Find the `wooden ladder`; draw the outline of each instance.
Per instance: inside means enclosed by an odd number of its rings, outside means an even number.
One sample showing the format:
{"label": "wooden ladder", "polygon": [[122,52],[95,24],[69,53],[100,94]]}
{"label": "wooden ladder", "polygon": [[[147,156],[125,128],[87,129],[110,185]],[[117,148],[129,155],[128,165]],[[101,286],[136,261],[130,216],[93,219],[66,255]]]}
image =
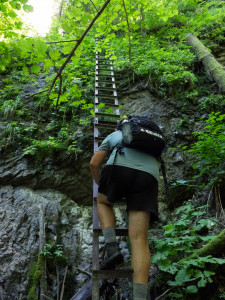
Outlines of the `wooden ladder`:
{"label": "wooden ladder", "polygon": [[[114,73],[112,61],[103,54],[96,52],[95,77],[95,105],[94,109],[95,113],[94,118],[94,154],[98,148],[98,143],[103,141],[105,137],[115,129],[120,115],[119,110],[118,98]],[[103,233],[99,227],[99,222],[97,214],[97,198],[98,186],[93,180],[93,239],[92,262],[92,270],[93,274],[92,285],[92,300],[99,300],[100,295],[99,292],[99,279],[122,278],[132,278],[132,269],[102,270],[99,269],[99,236]],[[121,228],[116,230],[116,236],[128,236],[128,229]]]}

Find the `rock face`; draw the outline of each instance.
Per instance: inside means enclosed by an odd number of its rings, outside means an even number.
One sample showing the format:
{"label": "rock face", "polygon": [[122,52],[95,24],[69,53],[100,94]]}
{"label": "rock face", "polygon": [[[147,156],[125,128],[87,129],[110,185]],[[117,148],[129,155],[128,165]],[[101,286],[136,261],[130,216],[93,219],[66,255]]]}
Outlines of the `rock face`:
{"label": "rock face", "polygon": [[[56,191],[50,190],[38,190],[34,191],[30,188],[20,187],[5,186],[0,189],[0,259],[1,263],[0,270],[0,299],[27,299],[28,289],[28,274],[33,264],[37,259],[39,248],[40,238],[39,233],[40,223],[40,204],[45,208],[46,242],[55,245],[59,243],[63,245],[69,259],[68,264],[70,269],[75,274],[75,268],[80,267],[84,269],[89,269],[91,262],[91,230],[92,224],[91,211],[90,207],[80,207],[68,197]],[[80,284],[84,279],[84,275],[79,278]]]}
{"label": "rock face", "polygon": [[[28,274],[32,267],[33,263],[37,261],[40,239],[39,229],[40,209],[40,203],[45,209],[46,243],[53,245],[62,244],[67,257],[67,263],[71,278],[69,286],[73,288],[64,295],[66,300],[85,282],[86,276],[77,272],[77,267],[87,271],[91,269],[92,231],[92,182],[89,169],[89,162],[91,154],[77,160],[75,165],[69,165],[59,161],[52,161],[44,162],[39,166],[26,158],[19,156],[4,160],[0,157],[0,286],[0,300],[27,299],[31,283]],[[195,130],[185,125],[185,120],[177,108],[177,103],[168,100],[164,101],[156,98],[142,84],[134,86],[123,95],[120,102],[122,105],[121,114],[134,114],[147,116],[159,124],[165,135],[167,142],[167,152],[164,156],[167,170],[167,175],[169,183],[190,177],[190,166],[177,146],[182,142],[189,143],[191,139],[191,132]],[[180,186],[171,188],[172,200],[168,203],[172,206],[190,197],[190,191]],[[56,297],[56,280],[49,275],[52,281],[49,283],[50,297]],[[161,179],[159,200],[164,203],[161,207],[168,205],[164,192],[163,182]],[[123,226],[125,221],[121,212],[117,210],[118,225]],[[190,111],[191,118],[198,117],[197,112]],[[60,272],[60,280],[62,281],[64,272],[63,266]],[[125,242],[123,252],[127,253]]]}
{"label": "rock face", "polygon": [[34,164],[26,158],[19,156],[21,157],[14,157],[0,162],[0,185],[6,185],[9,183],[14,186],[25,186],[34,189],[43,189],[50,188],[61,192],[73,199],[76,203],[84,205],[90,205],[92,202],[92,194],[91,185],[92,181],[89,169],[89,159],[84,160],[84,159],[77,160],[75,165],[70,166],[52,161],[45,162],[40,166]]}
{"label": "rock face", "polygon": [[[40,207],[43,206],[45,211],[45,239],[47,244],[54,245],[61,244],[67,257],[67,262],[72,278],[64,299],[69,299],[82,285],[86,279],[86,276],[78,273],[76,268],[88,271],[91,269],[92,237],[92,207],[79,206],[72,200],[62,193],[49,189],[35,190],[25,187],[20,187],[4,186],[0,188],[0,259],[1,263],[0,268],[0,300],[27,299],[30,287],[30,280],[28,275],[33,265],[37,260],[39,251],[40,237]],[[124,226],[124,220],[121,213],[117,208],[117,220],[119,226]],[[48,289],[52,297],[56,297],[56,292],[54,284],[49,284]],[[101,246],[103,246],[103,239],[101,239]],[[61,272],[62,274],[64,269],[62,266]],[[124,255],[127,250],[123,249]],[[49,278],[54,277],[49,274]]]}

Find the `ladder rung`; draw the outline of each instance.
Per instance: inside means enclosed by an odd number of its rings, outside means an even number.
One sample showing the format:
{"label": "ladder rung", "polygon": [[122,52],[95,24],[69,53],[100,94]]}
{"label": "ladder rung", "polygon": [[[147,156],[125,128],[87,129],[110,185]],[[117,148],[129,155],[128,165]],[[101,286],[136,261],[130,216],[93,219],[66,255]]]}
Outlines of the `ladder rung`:
{"label": "ladder rung", "polygon": [[102,91],[116,91],[116,88],[114,88],[108,87],[110,88],[105,87],[100,87],[98,86],[94,88]]}
{"label": "ladder rung", "polygon": [[99,83],[104,83],[115,84],[115,81],[109,80],[111,81],[105,80],[99,79],[101,80],[97,79],[96,78],[96,82]]}
{"label": "ladder rung", "polygon": [[111,61],[107,58],[102,58],[96,57],[96,61]]}
{"label": "ladder rung", "polygon": [[96,74],[96,77],[116,77],[114,75],[108,74]]}
{"label": "ladder rung", "polygon": [[95,94],[95,96],[102,98],[114,99],[118,99],[118,96],[103,94]]}
{"label": "ladder rung", "polygon": [[120,115],[106,113],[96,112],[95,113],[96,116],[107,117],[114,117],[118,119],[119,119]]}
{"label": "ladder rung", "polygon": [[[111,103],[103,103],[105,104],[105,108],[106,107],[118,108],[119,106],[119,104]],[[99,104],[102,103],[104,102],[98,102],[100,103],[96,103],[97,106]]]}
{"label": "ladder rung", "polygon": [[134,269],[117,269],[113,270],[92,270],[93,274],[94,275],[96,279],[101,279],[118,278],[132,278],[133,270]]}
{"label": "ladder rung", "polygon": [[99,122],[97,123],[95,123],[95,125],[99,124],[103,124],[114,125],[114,126],[118,124],[117,123],[116,121],[111,121],[99,120]]}
{"label": "ladder rung", "polygon": [[94,127],[99,128],[114,129],[115,129],[115,125],[106,124],[100,123],[99,123],[94,125],[96,126]]}
{"label": "ladder rung", "polygon": [[97,68],[96,71],[99,72],[113,72],[113,69]]}
{"label": "ladder rung", "polygon": [[98,63],[97,65],[97,63],[95,64],[99,67],[100,66],[108,66],[112,67],[112,64],[106,63]]}

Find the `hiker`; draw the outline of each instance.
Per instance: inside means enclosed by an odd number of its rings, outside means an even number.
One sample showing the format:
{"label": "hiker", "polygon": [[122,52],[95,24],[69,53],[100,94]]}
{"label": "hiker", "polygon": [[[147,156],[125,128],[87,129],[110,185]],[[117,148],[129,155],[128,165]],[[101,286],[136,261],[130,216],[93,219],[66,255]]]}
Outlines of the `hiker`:
{"label": "hiker", "polygon": [[[115,225],[115,217],[113,209],[113,204],[123,198],[126,202],[129,219],[129,236],[131,244],[133,276],[133,299],[146,300],[148,291],[148,280],[150,264],[150,252],[147,238],[148,236],[149,223],[158,219],[158,207],[157,200],[159,172],[158,162],[156,158],[149,154],[130,147],[123,147],[122,152],[117,150],[116,146],[122,139],[122,130],[117,130],[106,137],[92,158],[90,164],[91,172],[95,181],[99,186],[97,200],[98,216],[105,241],[105,257],[103,261],[100,265],[100,269],[113,269],[124,261],[119,249],[118,243],[116,242]],[[100,168],[107,157],[107,162],[100,175]]]}

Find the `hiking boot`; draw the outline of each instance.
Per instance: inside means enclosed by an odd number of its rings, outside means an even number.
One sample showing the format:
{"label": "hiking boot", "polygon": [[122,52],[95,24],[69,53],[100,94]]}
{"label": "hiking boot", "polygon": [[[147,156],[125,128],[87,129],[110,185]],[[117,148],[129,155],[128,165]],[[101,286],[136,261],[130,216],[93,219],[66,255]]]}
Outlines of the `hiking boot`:
{"label": "hiking boot", "polygon": [[112,242],[110,243],[106,243],[105,246],[105,255],[104,259],[101,263],[100,265],[100,269],[104,270],[105,269],[113,269],[124,261],[123,256],[120,252],[118,244],[116,242]]}

